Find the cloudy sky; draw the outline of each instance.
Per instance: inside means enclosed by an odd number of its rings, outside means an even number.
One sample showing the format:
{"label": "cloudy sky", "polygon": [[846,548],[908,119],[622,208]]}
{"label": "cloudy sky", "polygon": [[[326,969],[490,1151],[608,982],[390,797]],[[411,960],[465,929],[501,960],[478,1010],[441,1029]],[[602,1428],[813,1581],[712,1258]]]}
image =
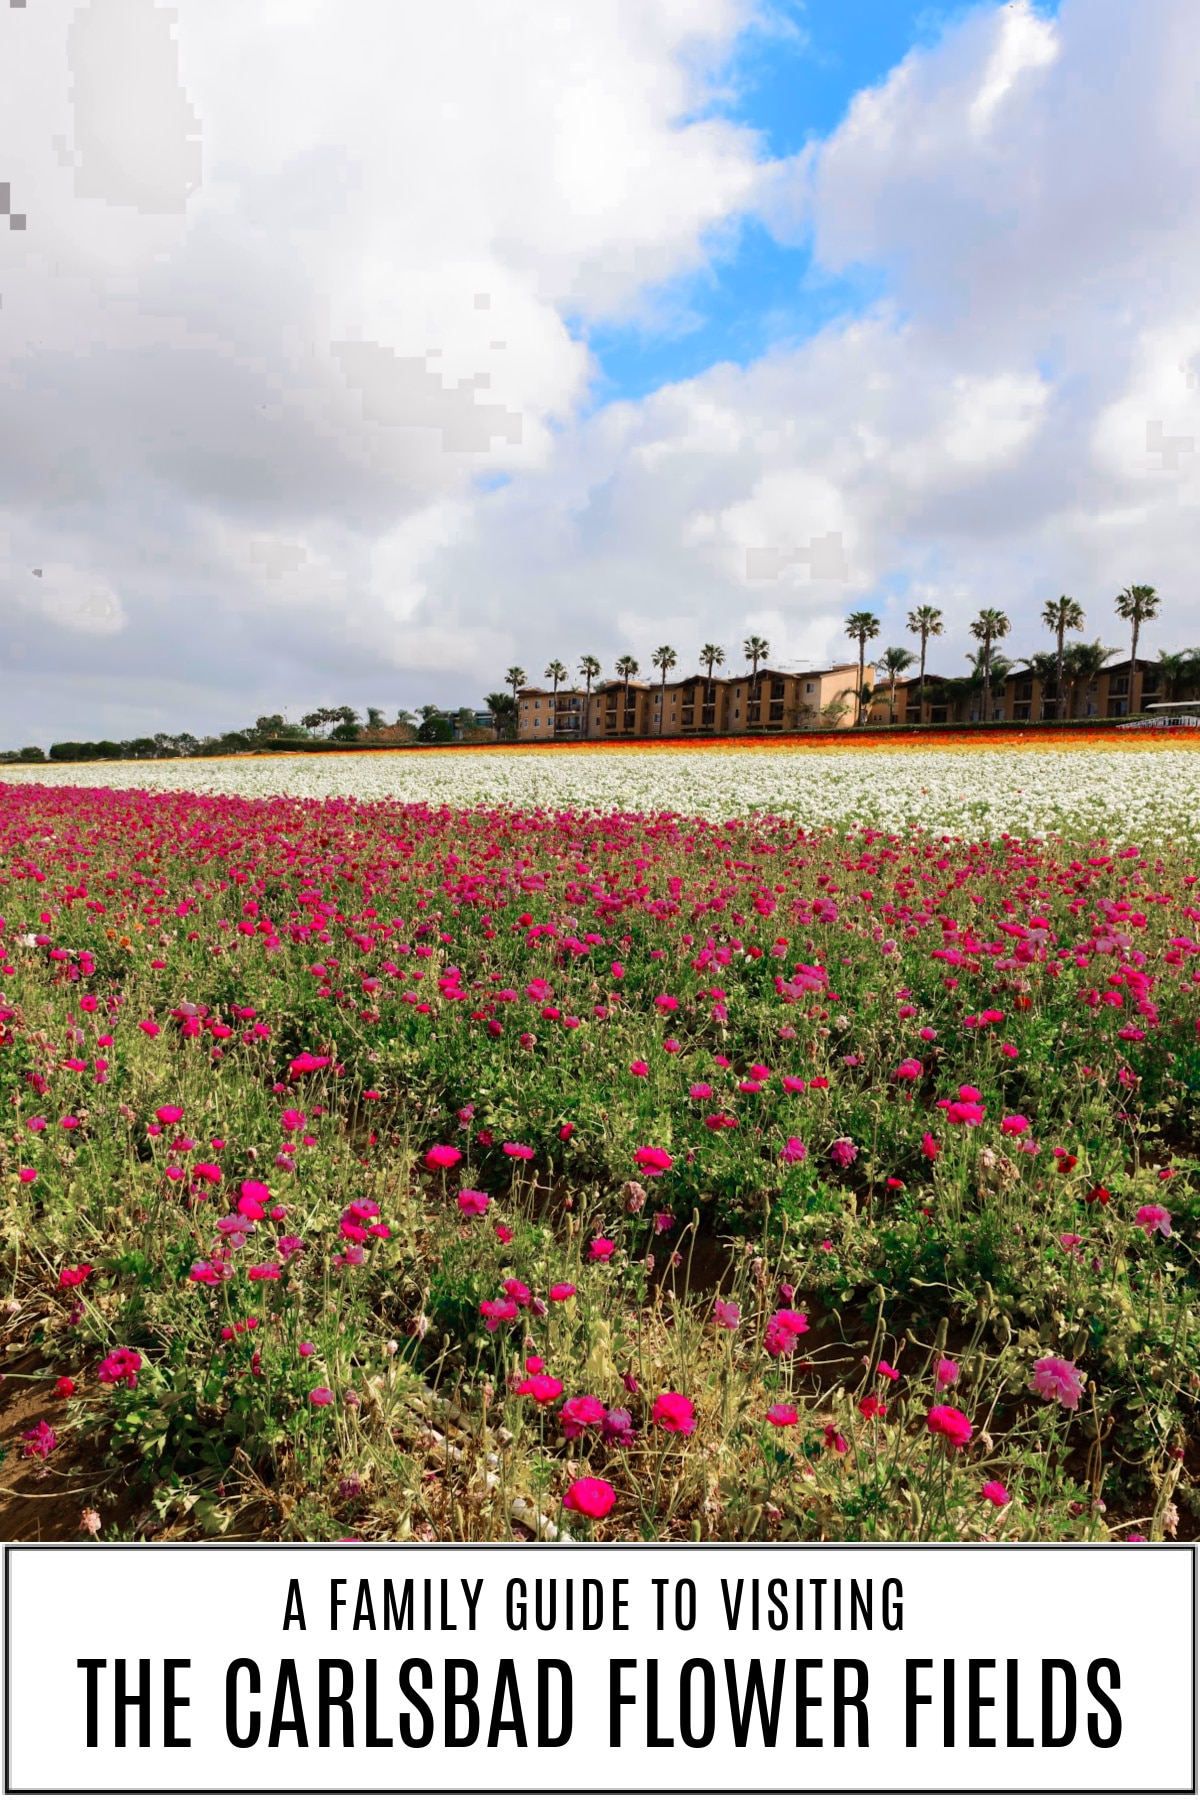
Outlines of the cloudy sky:
{"label": "cloudy sky", "polygon": [[1165,599],[1149,649],[1200,641],[1193,586],[1200,454],[1200,39],[1193,0],[988,0],[975,6],[878,0],[237,0],[0,0],[0,410],[0,744],[230,726],[268,710],[477,702],[509,665],[648,654],[665,639],[689,662],[705,638],[734,649],[753,630],[788,664],[845,654],[844,614],[864,604],[881,614],[884,644],[905,642],[905,613],[927,600],[947,614],[938,666],[963,670],[967,619],[984,603],[1009,612],[1016,651],[1041,648],[1040,605],[1064,591],[1082,602],[1091,636],[1122,642],[1111,599],[1129,581],[1153,582]]}

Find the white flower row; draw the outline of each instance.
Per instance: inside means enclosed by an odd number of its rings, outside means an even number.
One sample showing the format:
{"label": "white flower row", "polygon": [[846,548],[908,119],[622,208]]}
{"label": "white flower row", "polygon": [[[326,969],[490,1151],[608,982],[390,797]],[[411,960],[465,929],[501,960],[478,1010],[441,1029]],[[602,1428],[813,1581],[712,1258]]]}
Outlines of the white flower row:
{"label": "white flower row", "polygon": [[50,766],[0,765],[0,780],[17,783],[303,798],[347,797],[449,805],[680,813],[722,820],[758,812],[792,817],[806,827],[867,823],[894,830],[910,823],[957,833],[1103,834],[1120,839],[1194,837],[1200,825],[1200,754],[1190,750],[907,751],[667,750],[535,754],[453,750]]}

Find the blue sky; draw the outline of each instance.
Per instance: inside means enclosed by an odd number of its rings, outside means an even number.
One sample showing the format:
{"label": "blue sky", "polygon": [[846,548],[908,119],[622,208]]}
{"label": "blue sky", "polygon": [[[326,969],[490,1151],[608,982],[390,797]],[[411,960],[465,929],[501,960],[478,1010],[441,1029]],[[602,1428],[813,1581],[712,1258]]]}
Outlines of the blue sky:
{"label": "blue sky", "polygon": [[[813,268],[808,245],[781,244],[756,220],[746,220],[729,244],[716,252],[709,268],[658,291],[652,324],[584,326],[573,320],[572,331],[586,338],[600,367],[591,398],[593,408],[619,399],[639,399],[668,383],[688,379],[720,362],[747,366],[773,346],[785,346],[810,336],[834,318],[864,309],[883,292],[882,278],[865,269],[848,278],[829,278]],[[911,49],[933,45],[944,32],[980,3],[930,4],[911,0],[779,0],[771,5],[768,25],[743,35],[728,73],[730,98],[711,110],[759,131],[766,156],[792,157],[809,141],[832,133],[858,91],[882,82]],[[1036,10],[1046,18],[1056,15],[1059,0],[1043,0]]]}

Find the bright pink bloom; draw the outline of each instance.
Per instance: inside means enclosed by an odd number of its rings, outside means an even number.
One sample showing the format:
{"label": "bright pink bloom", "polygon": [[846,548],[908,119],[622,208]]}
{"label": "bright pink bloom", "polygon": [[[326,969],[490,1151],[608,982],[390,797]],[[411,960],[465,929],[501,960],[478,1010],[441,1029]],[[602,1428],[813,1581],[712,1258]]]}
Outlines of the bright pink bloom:
{"label": "bright pink bloom", "polygon": [[770,1408],[765,1416],[768,1423],[779,1428],[783,1428],[795,1425],[798,1421],[799,1415],[795,1405],[777,1403]]}
{"label": "bright pink bloom", "polygon": [[677,1392],[668,1392],[659,1396],[653,1403],[652,1412],[653,1422],[667,1432],[689,1435],[695,1430],[694,1404],[691,1399]]}
{"label": "bright pink bloom", "polygon": [[912,1081],[920,1079],[922,1072],[922,1066],[919,1060],[915,1058],[905,1058],[894,1071],[893,1080]]}
{"label": "bright pink bloom", "polygon": [[576,1296],[577,1290],[573,1284],[563,1282],[552,1285],[549,1290],[549,1300],[557,1303],[566,1301]]}
{"label": "bright pink bloom", "polygon": [[1053,1356],[1042,1358],[1035,1362],[1029,1388],[1045,1400],[1055,1400],[1067,1410],[1076,1410],[1084,1388],[1084,1376],[1072,1361]]}
{"label": "bright pink bloom", "polygon": [[481,1302],[480,1312],[484,1320],[486,1329],[493,1333],[501,1323],[509,1322],[518,1316],[519,1309],[516,1302],[510,1298]]}
{"label": "bright pink bloom", "polygon": [[59,1286],[63,1288],[70,1288],[81,1285],[85,1281],[92,1271],[92,1265],[85,1264],[70,1268],[66,1268],[59,1272]]}
{"label": "bright pink bloom", "polygon": [[647,1077],[649,1073],[649,1068],[646,1062],[640,1060],[636,1060],[629,1065],[630,1073],[636,1077]]}
{"label": "bright pink bloom", "polygon": [[333,1404],[335,1396],[332,1390],[324,1386],[317,1386],[310,1390],[309,1395],[310,1403],[315,1407],[321,1408]]}
{"label": "bright pink bloom", "polygon": [[938,1389],[954,1385],[958,1381],[960,1373],[959,1365],[954,1360],[942,1357],[937,1363],[935,1370],[935,1381]]}
{"label": "bright pink bloom", "polygon": [[665,1149],[653,1146],[643,1146],[635,1151],[634,1160],[640,1174],[652,1176],[667,1172],[673,1165],[673,1159]]}
{"label": "bright pink bloom", "polygon": [[988,1501],[997,1508],[1004,1507],[1010,1503],[1011,1496],[1002,1483],[996,1480],[988,1480],[982,1484],[980,1492],[982,1498]]}
{"label": "bright pink bloom", "polygon": [[535,1154],[533,1148],[513,1142],[507,1142],[502,1145],[503,1153],[516,1160],[531,1160]]}
{"label": "bright pink bloom", "polygon": [[927,1416],[927,1427],[932,1434],[944,1437],[951,1448],[959,1448],[965,1446],[972,1436],[973,1427],[966,1415],[956,1408],[944,1405],[937,1405],[931,1408]]}
{"label": "bright pink bloom", "polygon": [[844,1171],[856,1160],[858,1152],[857,1147],[850,1138],[839,1138],[830,1145],[829,1156],[835,1167]]}
{"label": "bright pink bloom", "polygon": [[559,1397],[563,1390],[563,1384],[560,1380],[540,1372],[536,1372],[518,1383],[513,1390],[514,1394],[531,1396],[538,1405],[545,1405]]}
{"label": "bright pink bloom", "polygon": [[764,1335],[764,1347],[770,1356],[777,1357],[792,1353],[799,1336],[808,1331],[807,1315],[797,1311],[782,1309],[775,1312],[768,1321]]}
{"label": "bright pink bloom", "polygon": [[565,1436],[569,1439],[577,1438],[586,1427],[601,1423],[605,1416],[605,1407],[595,1396],[583,1395],[566,1401],[560,1411]]}
{"label": "bright pink bloom", "polygon": [[142,1359],[139,1353],[131,1349],[123,1347],[113,1351],[100,1362],[97,1376],[103,1385],[118,1385],[123,1382],[130,1390],[137,1388],[137,1372],[142,1366]]}
{"label": "bright pink bloom", "polygon": [[1009,1115],[1002,1119],[1000,1128],[1003,1133],[1014,1136],[1023,1137],[1030,1129],[1030,1121],[1023,1115],[1015,1114]]}
{"label": "bright pink bloom", "polygon": [[489,1203],[489,1197],[481,1191],[475,1190],[462,1190],[458,1196],[457,1203],[460,1213],[467,1217],[481,1217],[486,1213]]}
{"label": "bright pink bloom", "polygon": [[1139,1208],[1136,1215],[1136,1222],[1143,1230],[1149,1240],[1157,1230],[1164,1238],[1172,1236],[1171,1215],[1167,1208],[1157,1204],[1148,1204]]}
{"label": "bright pink bloom", "polygon": [[462,1158],[462,1152],[453,1146],[443,1145],[434,1145],[427,1150],[423,1159],[425,1168],[432,1173],[453,1168]]}
{"label": "bright pink bloom", "polygon": [[589,1260],[607,1263],[615,1251],[615,1242],[605,1237],[597,1237],[591,1240],[589,1251]]}
{"label": "bright pink bloom", "polygon": [[833,1450],[837,1454],[845,1454],[848,1448],[847,1442],[832,1423],[828,1423],[822,1428],[826,1447]]}
{"label": "bright pink bloom", "polygon": [[594,1520],[601,1520],[611,1512],[616,1500],[615,1492],[608,1482],[596,1477],[582,1477],[570,1484],[563,1497],[564,1508]]}
{"label": "bright pink bloom", "polygon": [[807,1155],[807,1149],[801,1139],[790,1135],[780,1153],[780,1160],[788,1164],[796,1163],[804,1160]]}
{"label": "bright pink bloom", "polygon": [[723,1329],[732,1331],[737,1329],[740,1323],[740,1309],[735,1302],[725,1301],[719,1298],[714,1303],[714,1319],[716,1324]]}

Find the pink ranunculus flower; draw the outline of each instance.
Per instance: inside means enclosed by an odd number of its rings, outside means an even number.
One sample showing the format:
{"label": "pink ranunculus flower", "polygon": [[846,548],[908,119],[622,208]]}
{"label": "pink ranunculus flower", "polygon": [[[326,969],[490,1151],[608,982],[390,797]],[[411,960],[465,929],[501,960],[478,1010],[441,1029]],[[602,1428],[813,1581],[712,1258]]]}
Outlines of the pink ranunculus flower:
{"label": "pink ranunculus flower", "polygon": [[718,1298],[714,1303],[714,1321],[720,1328],[731,1331],[736,1330],[740,1323],[740,1310],[737,1303]]}
{"label": "pink ranunculus flower", "polygon": [[439,1145],[432,1145],[426,1152],[423,1160],[425,1168],[432,1173],[453,1168],[462,1158],[462,1152],[453,1146]]}
{"label": "pink ranunculus flower", "polygon": [[488,1196],[481,1191],[466,1189],[460,1192],[457,1199],[458,1210],[466,1217],[480,1217],[485,1214],[490,1203]]}
{"label": "pink ranunculus flower", "polygon": [[936,1405],[928,1411],[926,1424],[932,1435],[943,1437],[951,1448],[962,1448],[970,1439],[974,1430],[971,1422],[959,1409],[944,1405]]}
{"label": "pink ranunculus flower", "polygon": [[655,1176],[670,1170],[673,1165],[673,1158],[665,1149],[655,1146],[642,1146],[635,1151],[634,1161],[641,1175]]}
{"label": "pink ranunculus flower", "polygon": [[893,1079],[899,1081],[912,1081],[920,1079],[922,1072],[922,1065],[918,1059],[909,1057],[905,1059],[898,1065],[893,1074]]}
{"label": "pink ranunculus flower", "polygon": [[776,1403],[766,1412],[766,1422],[778,1428],[790,1427],[798,1422],[799,1415],[796,1407],[790,1404]]}
{"label": "pink ranunculus flower", "polygon": [[1000,1128],[1003,1133],[1016,1137],[1024,1137],[1030,1129],[1030,1121],[1024,1115],[1012,1114],[1002,1119]]}
{"label": "pink ranunculus flower", "polygon": [[518,1317],[519,1309],[515,1300],[507,1298],[481,1302],[479,1309],[487,1330],[494,1333],[502,1323],[509,1322]]}
{"label": "pink ranunculus flower", "polygon": [[589,1248],[589,1260],[606,1263],[611,1259],[616,1247],[614,1241],[605,1237],[597,1237],[592,1239]]}
{"label": "pink ranunculus flower", "polygon": [[1068,1410],[1076,1410],[1085,1385],[1083,1375],[1073,1362],[1059,1357],[1049,1356],[1035,1362],[1029,1388],[1041,1398],[1056,1401]]}
{"label": "pink ranunculus flower", "polygon": [[1139,1208],[1136,1214],[1136,1223],[1141,1227],[1148,1239],[1152,1239],[1155,1232],[1159,1232],[1165,1238],[1172,1236],[1172,1216],[1168,1209],[1158,1204],[1148,1204]]}
{"label": "pink ranunculus flower", "polygon": [[959,1101],[951,1102],[945,1109],[948,1123],[964,1125],[970,1127],[982,1124],[985,1114],[985,1108],[976,1101]]}
{"label": "pink ranunculus flower", "polygon": [[566,1510],[577,1512],[582,1516],[594,1520],[602,1520],[611,1512],[616,1500],[615,1491],[607,1481],[597,1477],[580,1477],[570,1485],[563,1496],[563,1505]]}
{"label": "pink ranunculus flower", "polygon": [[807,1155],[807,1148],[801,1139],[790,1135],[780,1153],[780,1160],[788,1164],[793,1164],[804,1160]]}
{"label": "pink ranunculus flower", "polygon": [[677,1392],[668,1392],[659,1396],[652,1404],[652,1421],[666,1432],[689,1436],[695,1428],[694,1404],[691,1399]]}
{"label": "pink ranunculus flower", "polygon": [[142,1365],[142,1358],[139,1353],[125,1346],[111,1351],[100,1363],[97,1371],[100,1382],[105,1385],[115,1386],[122,1383],[131,1390],[137,1387],[137,1373]]}
{"label": "pink ranunculus flower", "polygon": [[577,1289],[572,1283],[560,1282],[552,1285],[549,1289],[549,1298],[551,1302],[562,1303],[572,1298],[577,1294]]}
{"label": "pink ranunculus flower", "polygon": [[590,1395],[584,1395],[567,1400],[559,1411],[565,1436],[570,1439],[580,1436],[585,1428],[602,1423],[606,1410],[600,1399]]}
{"label": "pink ranunculus flower", "polygon": [[999,1508],[1009,1505],[1011,1498],[1009,1492],[1003,1484],[996,1480],[988,1480],[982,1484],[980,1491],[981,1497],[989,1502],[995,1507]]}
{"label": "pink ranunculus flower", "polygon": [[309,1395],[310,1403],[315,1407],[321,1408],[333,1404],[335,1397],[333,1391],[325,1386],[317,1386],[310,1390]]}
{"label": "pink ranunculus flower", "polygon": [[858,1152],[857,1147],[851,1139],[843,1137],[836,1140],[830,1145],[829,1156],[835,1167],[844,1171],[856,1160]]}
{"label": "pink ranunculus flower", "polygon": [[935,1381],[938,1389],[953,1385],[958,1381],[960,1372],[958,1363],[952,1359],[943,1357],[938,1360],[935,1370]]}
{"label": "pink ranunculus flower", "polygon": [[770,1356],[779,1357],[791,1353],[799,1337],[808,1331],[808,1320],[804,1313],[787,1309],[780,1309],[768,1320],[764,1335],[764,1347]]}
{"label": "pink ranunculus flower", "polygon": [[563,1390],[563,1382],[538,1370],[515,1385],[513,1392],[518,1395],[526,1395],[534,1399],[539,1406],[548,1404],[559,1397]]}
{"label": "pink ranunculus flower", "polygon": [[531,1160],[535,1154],[532,1147],[512,1142],[505,1142],[502,1146],[503,1153],[515,1160]]}

